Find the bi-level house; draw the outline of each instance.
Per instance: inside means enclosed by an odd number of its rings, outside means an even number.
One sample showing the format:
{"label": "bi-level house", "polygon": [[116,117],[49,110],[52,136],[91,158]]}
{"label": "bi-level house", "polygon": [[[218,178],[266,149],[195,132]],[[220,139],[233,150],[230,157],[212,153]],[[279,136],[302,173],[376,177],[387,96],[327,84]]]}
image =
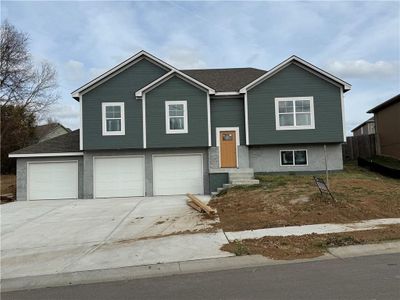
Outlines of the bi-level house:
{"label": "bi-level house", "polygon": [[329,170],[339,170],[343,168],[341,144],[345,140],[343,96],[351,87],[348,83],[293,55],[269,71],[251,68],[179,70],[145,51],[141,51],[73,92],[72,96],[80,105],[80,130],[14,152],[9,156],[17,158],[17,200],[120,197],[183,194],[189,192],[199,194],[208,194],[228,182],[248,184],[258,182],[253,179],[254,172],[289,172],[320,171],[325,169],[324,144],[327,148]]}

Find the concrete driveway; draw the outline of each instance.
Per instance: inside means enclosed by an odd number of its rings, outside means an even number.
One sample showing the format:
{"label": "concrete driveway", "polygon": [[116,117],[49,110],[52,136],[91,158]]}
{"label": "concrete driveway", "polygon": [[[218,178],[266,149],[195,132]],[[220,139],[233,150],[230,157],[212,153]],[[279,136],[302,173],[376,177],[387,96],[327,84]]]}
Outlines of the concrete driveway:
{"label": "concrete driveway", "polygon": [[1,278],[11,278],[87,270],[114,268],[229,256],[232,254],[218,250],[227,241],[223,232],[211,230],[213,221],[205,219],[198,213],[187,206],[185,196],[168,196],[164,197],[144,197],[117,199],[60,200],[17,202],[1,205]]}

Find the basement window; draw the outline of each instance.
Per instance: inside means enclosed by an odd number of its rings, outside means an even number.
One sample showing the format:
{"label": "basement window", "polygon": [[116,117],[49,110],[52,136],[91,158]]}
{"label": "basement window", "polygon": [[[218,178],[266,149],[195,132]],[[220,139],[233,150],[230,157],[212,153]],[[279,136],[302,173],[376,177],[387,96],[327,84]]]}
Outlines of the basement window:
{"label": "basement window", "polygon": [[280,160],[281,166],[306,166],[308,163],[307,150],[281,150],[280,153]]}

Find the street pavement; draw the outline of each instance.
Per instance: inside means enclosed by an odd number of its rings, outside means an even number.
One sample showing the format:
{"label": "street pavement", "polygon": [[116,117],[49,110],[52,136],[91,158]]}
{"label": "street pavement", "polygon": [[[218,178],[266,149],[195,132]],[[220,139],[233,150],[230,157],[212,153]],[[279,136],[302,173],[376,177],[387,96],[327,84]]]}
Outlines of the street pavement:
{"label": "street pavement", "polygon": [[38,299],[94,299],[98,300],[107,299],[248,299],[363,299],[400,299],[400,253],[380,255],[315,261],[310,262],[275,265],[223,271],[189,274],[125,281],[40,289],[11,292],[2,294],[1,300]]}

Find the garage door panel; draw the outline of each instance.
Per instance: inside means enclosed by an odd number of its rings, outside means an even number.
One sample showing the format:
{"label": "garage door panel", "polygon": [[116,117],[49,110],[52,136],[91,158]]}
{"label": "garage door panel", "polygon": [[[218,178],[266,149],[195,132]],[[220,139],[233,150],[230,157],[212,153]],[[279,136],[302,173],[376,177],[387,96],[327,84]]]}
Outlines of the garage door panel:
{"label": "garage door panel", "polygon": [[28,200],[54,199],[76,199],[78,196],[78,162],[47,162],[45,163],[29,163],[28,168]]}
{"label": "garage door panel", "polygon": [[202,155],[198,154],[192,155],[153,156],[153,175],[154,195],[174,195],[190,193],[197,194],[204,194],[203,183],[203,166]]}
{"label": "garage door panel", "polygon": [[111,158],[95,158],[94,163],[94,181],[95,197],[99,198],[114,197],[144,196],[144,157],[113,157]]}

